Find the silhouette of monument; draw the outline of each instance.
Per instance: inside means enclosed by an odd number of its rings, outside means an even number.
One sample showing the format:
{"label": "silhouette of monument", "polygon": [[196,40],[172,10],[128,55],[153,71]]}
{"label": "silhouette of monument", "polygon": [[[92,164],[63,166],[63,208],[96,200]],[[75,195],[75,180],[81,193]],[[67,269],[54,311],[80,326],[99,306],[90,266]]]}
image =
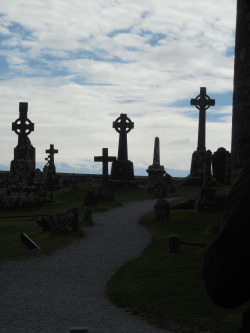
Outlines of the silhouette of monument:
{"label": "silhouette of monument", "polygon": [[195,99],[191,99],[190,104],[195,106],[199,111],[199,116],[198,137],[198,141],[197,150],[193,152],[192,158],[190,174],[191,178],[192,177],[204,179],[204,173],[206,165],[206,146],[205,142],[206,136],[206,110],[211,106],[215,106],[215,100],[210,98],[206,93],[206,87],[200,87],[200,93]]}
{"label": "silhouette of monument", "polygon": [[95,162],[102,162],[102,181],[103,185],[108,185],[108,162],[114,162],[116,159],[116,157],[110,156],[108,156],[108,148],[102,148],[102,156],[95,156],[94,159]]}
{"label": "silhouette of monument", "polygon": [[147,170],[149,183],[153,183],[157,181],[157,179],[162,178],[166,172],[163,165],[160,165],[160,141],[158,137],[155,138],[154,149],[153,160],[153,164],[149,166]]}
{"label": "silhouette of monument", "polygon": [[231,182],[234,183],[238,177],[240,172],[249,160],[250,154],[250,96],[249,92],[250,72],[250,28],[249,30],[250,22],[250,4],[249,0],[238,0],[237,5],[236,31],[235,52],[234,75],[233,109],[232,124],[232,130],[231,161],[232,168],[231,173]]}
{"label": "silhouette of monument", "polygon": [[50,178],[51,176],[55,176],[56,172],[56,169],[54,161],[54,155],[58,153],[58,150],[56,149],[54,149],[54,145],[52,144],[50,144],[50,149],[48,149],[45,151],[48,155],[49,154],[47,158],[44,159],[47,160],[47,163],[44,168],[43,171],[46,177],[46,178]]}
{"label": "silhouette of monument", "polygon": [[134,181],[134,172],[133,163],[128,160],[127,134],[134,128],[134,123],[127,116],[127,114],[121,114],[113,123],[113,128],[119,133],[119,137],[118,156],[117,160],[112,163],[111,175],[111,179],[125,183],[130,181]]}
{"label": "silhouette of monument", "polygon": [[18,136],[18,143],[14,150],[14,158],[11,162],[10,171],[7,189],[7,195],[1,199],[1,205],[7,207],[25,207],[34,206],[42,203],[41,198],[36,193],[36,188],[34,184],[35,174],[35,149],[32,145],[28,137],[28,136],[34,129],[34,124],[27,118],[28,107],[28,103],[24,102],[19,102],[19,117],[16,121],[12,123],[12,129]]}

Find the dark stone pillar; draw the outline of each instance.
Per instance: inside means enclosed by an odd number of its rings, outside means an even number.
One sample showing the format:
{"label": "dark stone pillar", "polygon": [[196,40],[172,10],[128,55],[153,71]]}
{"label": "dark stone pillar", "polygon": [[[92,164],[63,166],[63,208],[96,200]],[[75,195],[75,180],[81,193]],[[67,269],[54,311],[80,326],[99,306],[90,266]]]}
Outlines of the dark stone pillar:
{"label": "dark stone pillar", "polygon": [[234,183],[238,177],[240,172],[249,159],[250,155],[250,4],[249,0],[237,0],[237,7],[236,31],[235,52],[234,77],[233,111],[232,124],[232,144],[231,149],[232,157],[231,183]]}

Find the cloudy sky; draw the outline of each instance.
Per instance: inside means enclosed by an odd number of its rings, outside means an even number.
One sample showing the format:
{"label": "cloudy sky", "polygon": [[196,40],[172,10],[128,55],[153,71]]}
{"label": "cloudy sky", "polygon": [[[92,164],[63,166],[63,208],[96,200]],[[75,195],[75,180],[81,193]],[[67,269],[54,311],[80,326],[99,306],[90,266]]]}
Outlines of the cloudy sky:
{"label": "cloudy sky", "polygon": [[206,147],[213,152],[222,146],[230,151],[235,29],[236,13],[236,0],[41,0],[0,0],[0,149],[0,169],[9,170],[10,162],[13,158],[13,149],[17,143],[17,135],[11,131],[11,125],[19,116],[19,102],[28,102],[29,108],[28,115],[30,120],[35,123],[35,131],[28,136],[36,150],[37,167],[42,168],[45,163],[45,150],[53,143],[60,153],[54,157],[58,172],[96,173],[101,171],[101,164],[93,161],[95,155],[101,155],[102,148],[108,148],[110,155],[117,156],[119,135],[112,127],[112,122],[124,112],[134,123],[134,128],[128,135],[128,157],[134,164],[136,174],[147,175],[145,169],[152,163],[154,139],[157,135],[160,139],[161,163],[172,176],[185,176],[189,174],[192,152],[197,148],[198,124],[198,110],[190,104],[190,100],[198,95],[201,87],[207,87],[207,94],[216,100],[216,105],[207,111]]}

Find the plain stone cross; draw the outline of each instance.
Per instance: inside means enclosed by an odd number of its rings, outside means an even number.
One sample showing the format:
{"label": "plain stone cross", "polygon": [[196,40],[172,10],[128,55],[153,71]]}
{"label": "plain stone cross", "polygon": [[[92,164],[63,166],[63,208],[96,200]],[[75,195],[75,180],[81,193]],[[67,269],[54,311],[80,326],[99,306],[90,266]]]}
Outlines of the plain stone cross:
{"label": "plain stone cross", "polygon": [[45,151],[48,155],[49,153],[49,160],[50,164],[54,164],[54,155],[59,152],[58,151],[57,149],[54,149],[54,145],[52,144],[50,144],[50,149],[48,149]]}
{"label": "plain stone cross", "polygon": [[103,179],[102,179],[104,184],[107,184],[108,182],[108,162],[114,162],[116,159],[116,157],[108,156],[108,148],[102,148],[102,156],[95,156],[94,159],[95,162],[102,162],[102,175]]}
{"label": "plain stone cross", "polygon": [[190,104],[195,106],[200,112],[199,113],[199,123],[198,138],[198,142],[197,151],[206,151],[205,142],[205,138],[206,132],[205,128],[206,120],[206,111],[210,106],[214,106],[215,104],[215,100],[210,98],[206,93],[206,87],[200,87],[200,93],[195,99],[191,99]]}
{"label": "plain stone cross", "polygon": [[120,134],[119,141],[118,156],[118,160],[128,160],[127,141],[127,133],[131,131],[134,127],[134,123],[127,117],[127,114],[120,114],[120,117],[115,120],[115,122],[113,122],[113,128]]}
{"label": "plain stone cross", "polygon": [[20,140],[27,137],[33,130],[34,132],[34,123],[31,122],[27,117],[28,107],[28,103],[26,102],[20,102],[19,105],[19,117],[16,121],[12,123],[12,131],[13,131],[19,136]]}

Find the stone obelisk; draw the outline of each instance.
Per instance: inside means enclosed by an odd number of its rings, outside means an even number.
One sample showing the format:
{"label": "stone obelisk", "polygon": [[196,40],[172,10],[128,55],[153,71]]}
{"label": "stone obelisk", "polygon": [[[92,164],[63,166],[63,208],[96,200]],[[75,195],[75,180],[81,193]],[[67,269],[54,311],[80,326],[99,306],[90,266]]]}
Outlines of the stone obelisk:
{"label": "stone obelisk", "polygon": [[236,31],[235,50],[234,79],[233,108],[232,126],[231,165],[231,183],[233,184],[236,180],[239,174],[242,169],[250,159],[250,4],[249,0],[238,0],[237,3]]}
{"label": "stone obelisk", "polygon": [[149,183],[153,183],[157,181],[157,179],[162,178],[166,172],[163,165],[160,165],[160,141],[158,137],[155,138],[154,149],[153,160],[153,164],[149,166],[147,170]]}

